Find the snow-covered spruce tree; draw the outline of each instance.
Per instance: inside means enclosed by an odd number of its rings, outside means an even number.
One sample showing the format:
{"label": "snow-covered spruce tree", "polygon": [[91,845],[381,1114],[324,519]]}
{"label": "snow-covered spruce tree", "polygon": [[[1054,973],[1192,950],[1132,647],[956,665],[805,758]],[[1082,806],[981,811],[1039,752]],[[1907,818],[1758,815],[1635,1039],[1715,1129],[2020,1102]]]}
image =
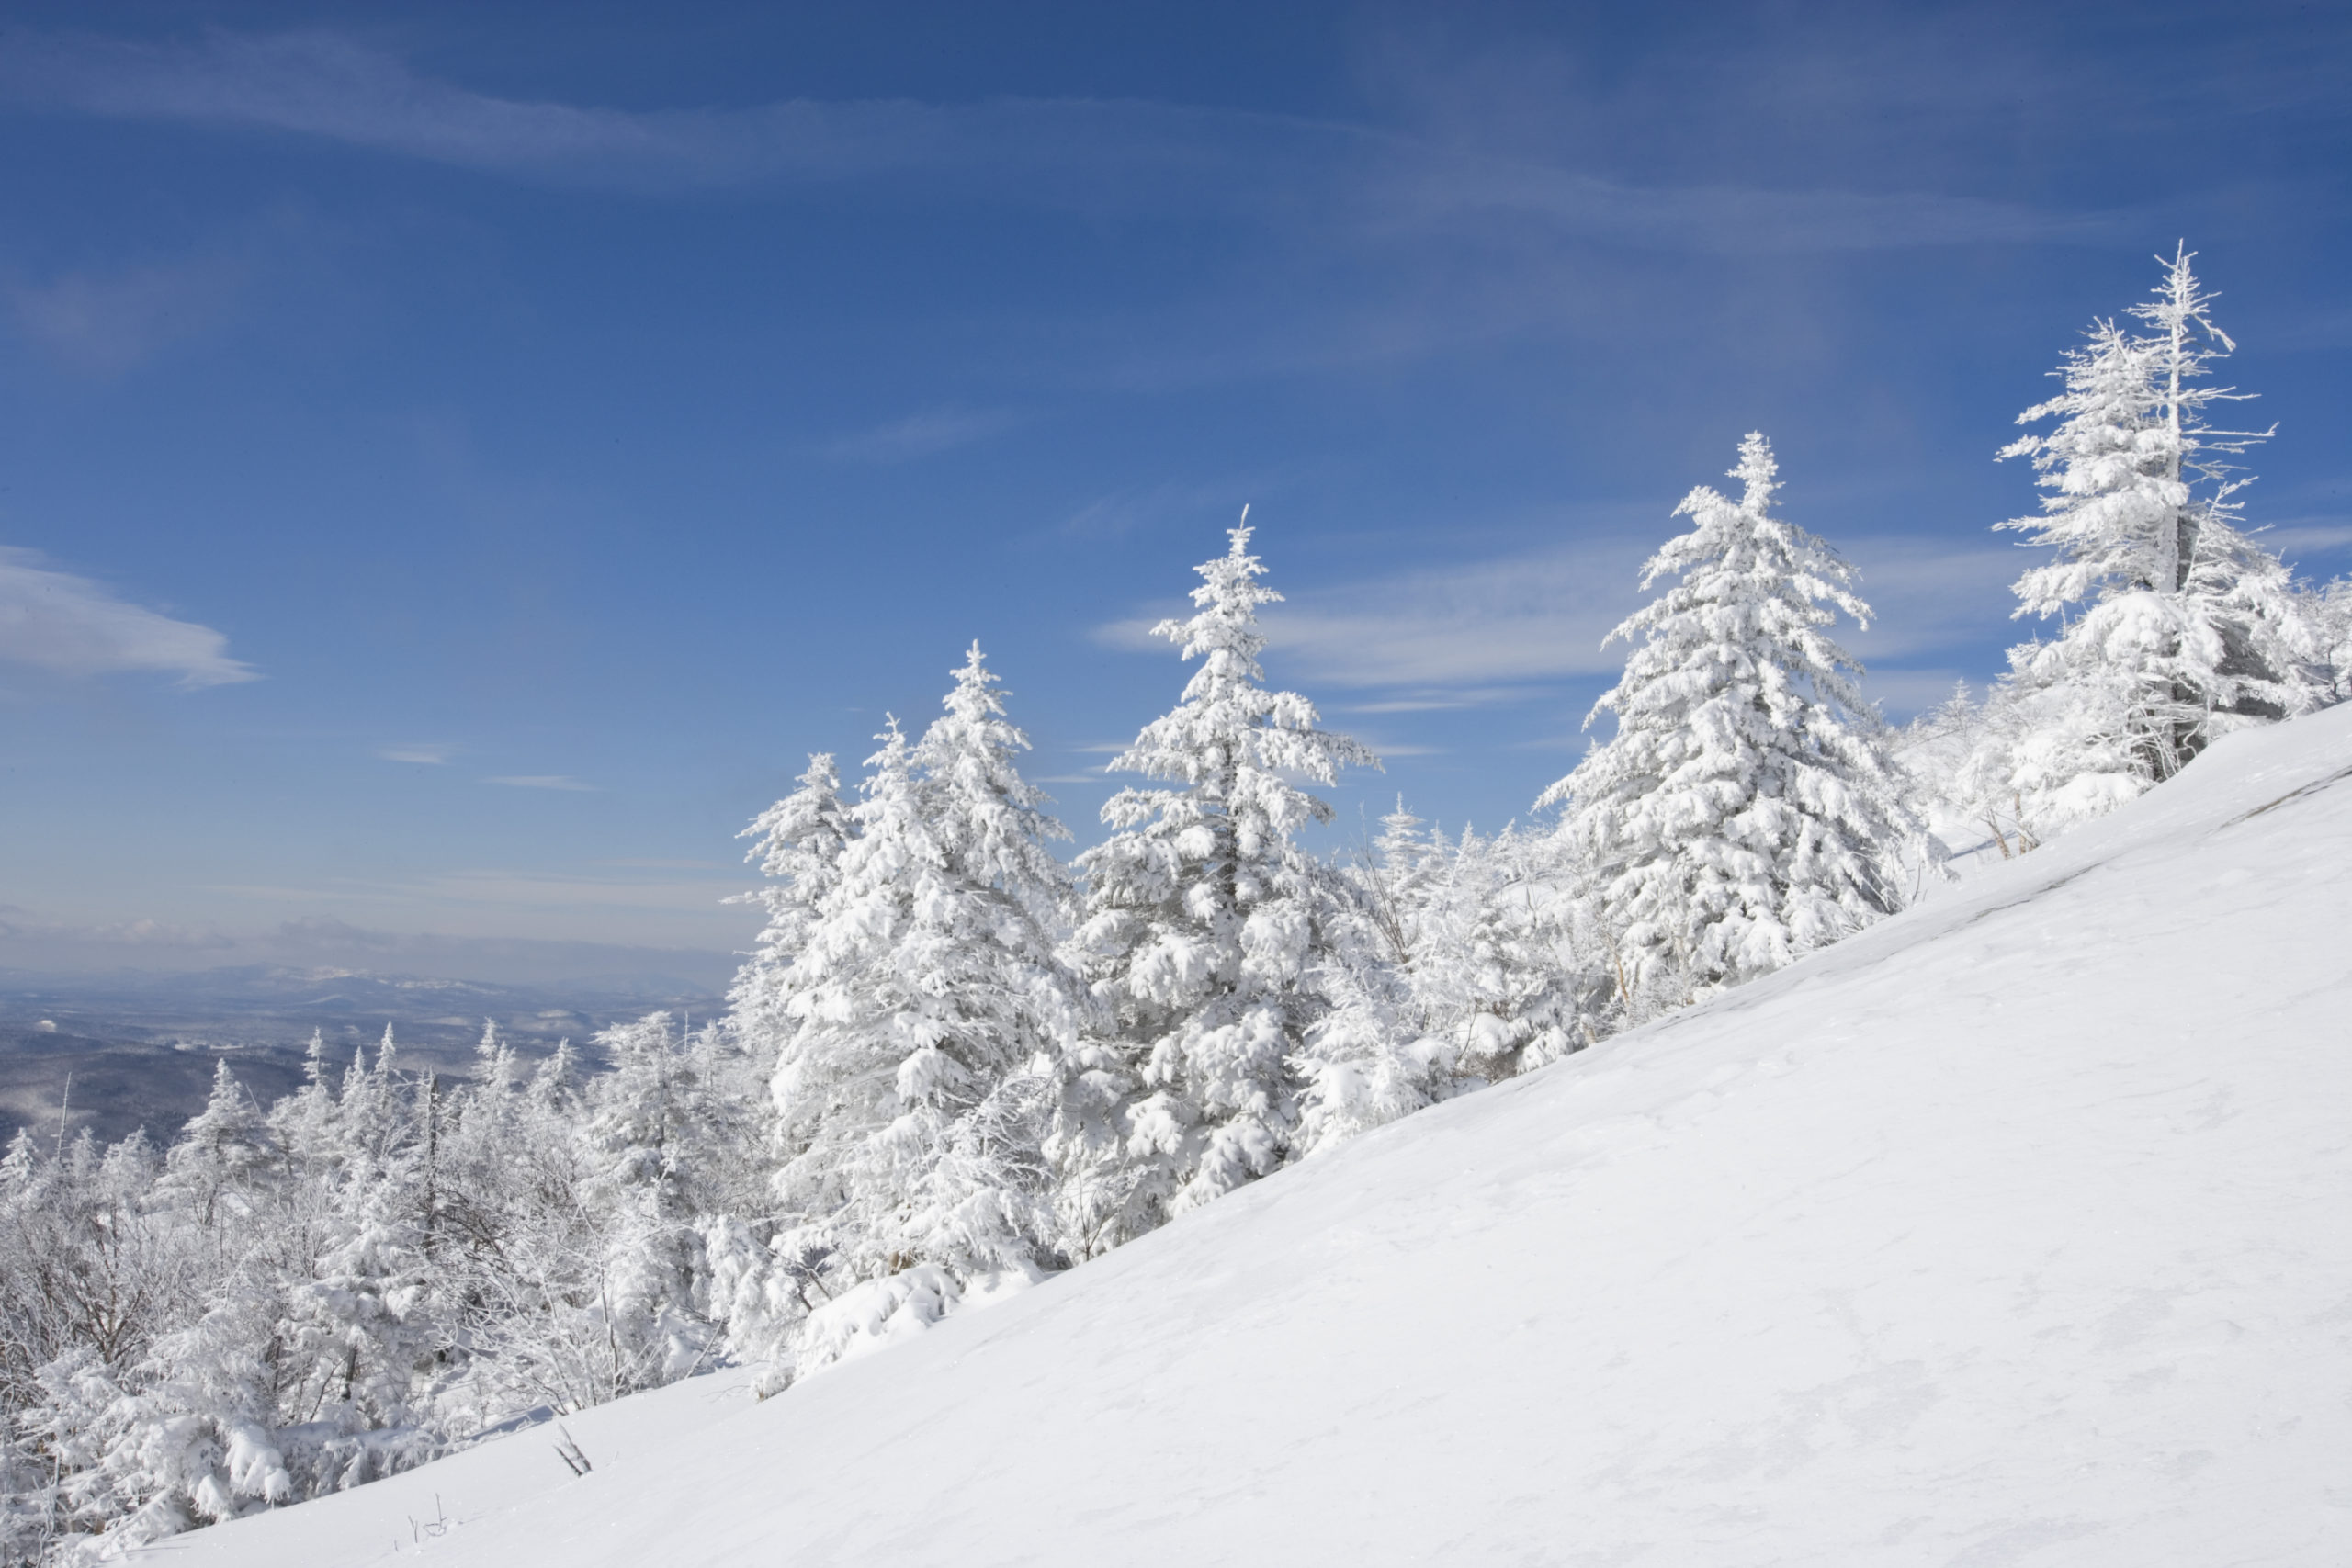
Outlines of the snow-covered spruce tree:
{"label": "snow-covered spruce tree", "polygon": [[[831,753],[813,753],[796,790],[763,811],[741,835],[756,840],[746,858],[760,865],[771,883],[740,897],[767,909],[767,922],[731,988],[729,1024],[749,1055],[767,1065],[758,1096],[766,1113],[758,1120],[763,1162],[784,1145],[771,1087],[799,1025],[795,1000],[806,987],[808,973],[796,967],[823,901],[838,882],[838,864],[857,827],[842,795],[837,763]],[[784,1363],[797,1325],[825,1297],[817,1276],[831,1255],[827,1245],[798,1225],[782,1251],[775,1250],[781,1224],[763,1193],[763,1201],[700,1217],[706,1254],[713,1271],[712,1311],[724,1326],[727,1354],[779,1367],[778,1385],[791,1374]],[[773,1173],[773,1164],[763,1164],[762,1183]]]}
{"label": "snow-covered spruce tree", "polygon": [[915,745],[893,723],[874,757],[832,883],[816,905],[790,968],[789,1020],[773,1083],[783,1162],[773,1185],[783,1224],[773,1247],[797,1296],[831,1302],[797,1332],[780,1375],[810,1371],[902,1314],[927,1321],[949,1310],[966,1292],[1026,1282],[1061,1263],[1040,1146],[1053,1084],[1073,1032],[1075,1005],[1054,948],[1071,897],[1067,871],[1046,845],[1065,834],[1014,765],[1027,740],[1012,726],[976,645],[937,720]]}
{"label": "snow-covered spruce tree", "polygon": [[837,764],[831,753],[812,753],[795,790],[765,809],[740,836],[756,840],[745,858],[757,863],[771,882],[740,898],[763,906],[768,919],[731,990],[731,1018],[743,1035],[775,1051],[797,1026],[793,1010],[794,965],[822,901],[837,882],[840,859],[854,830],[850,806],[842,799]]}
{"label": "snow-covered spruce tree", "polygon": [[1861,669],[1826,632],[1839,609],[1865,626],[1871,611],[1853,592],[1854,572],[1823,541],[1774,513],[1777,467],[1765,437],[1751,433],[1739,448],[1740,500],[1699,487],[1675,511],[1693,523],[1645,563],[1642,586],[1673,576],[1671,587],[1613,630],[1609,640],[1635,640],[1622,678],[1588,716],[1616,715],[1617,731],[1542,795],[1537,806],[1566,805],[1561,831],[1587,864],[1634,1012],[1759,976],[1893,910],[1905,900],[1901,858],[1923,839],[1895,784],[1882,723],[1851,683]]}
{"label": "snow-covered spruce tree", "polygon": [[1333,784],[1342,764],[1379,765],[1369,750],[1325,730],[1306,697],[1263,687],[1257,608],[1281,597],[1261,584],[1245,513],[1226,555],[1198,567],[1197,614],[1154,628],[1201,663],[1174,710],[1149,724],[1111,767],[1170,784],[1171,787],[1122,789],[1102,810],[1113,836],[1079,858],[1086,877],[1086,918],[1067,949],[1105,1019],[1078,1055],[1053,1141],[1075,1248],[1096,1254],[1274,1169],[1291,1154],[1302,1091],[1317,1072],[1309,1032],[1328,1010],[1316,974],[1331,955],[1334,874],[1295,842],[1296,831],[1331,810],[1291,780]]}
{"label": "snow-covered spruce tree", "polygon": [[2055,428],[2012,442],[1999,456],[2030,457],[2045,495],[2040,514],[1999,524],[2053,553],[2017,581],[2018,616],[2064,617],[2059,636],[2013,649],[2005,701],[2018,709],[2015,747],[1977,760],[1990,797],[2011,796],[2044,832],[2102,811],[2174,773],[2226,728],[2302,711],[2316,696],[2299,667],[2318,649],[2286,568],[2239,528],[2233,494],[2250,481],[2227,461],[2271,433],[2220,430],[2208,422],[2211,405],[2250,396],[2201,382],[2235,344],[2217,327],[2185,247],[2169,261],[2154,299],[2132,309],[2144,333],[2100,321],[2056,372],[2065,390],[2019,415],[2020,424],[2055,418]]}

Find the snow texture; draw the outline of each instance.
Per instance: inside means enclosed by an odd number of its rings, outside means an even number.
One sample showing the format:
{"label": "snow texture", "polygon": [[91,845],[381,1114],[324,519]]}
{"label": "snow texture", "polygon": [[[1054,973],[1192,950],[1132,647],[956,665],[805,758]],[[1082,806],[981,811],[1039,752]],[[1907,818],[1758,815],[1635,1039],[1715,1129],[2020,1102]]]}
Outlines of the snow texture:
{"label": "snow texture", "polygon": [[1488,1090],[1447,1102],[1242,1190],[1067,1275],[754,1403],[739,1373],[695,1379],[567,1418],[594,1470],[575,1480],[537,1427],[365,1488],[162,1543],[136,1560],[253,1568],[322,1568],[420,1555],[453,1568],[1223,1562],[2128,1568],[2352,1562],[2352,706],[2222,739],[2193,769],[2107,818],[1767,977]]}

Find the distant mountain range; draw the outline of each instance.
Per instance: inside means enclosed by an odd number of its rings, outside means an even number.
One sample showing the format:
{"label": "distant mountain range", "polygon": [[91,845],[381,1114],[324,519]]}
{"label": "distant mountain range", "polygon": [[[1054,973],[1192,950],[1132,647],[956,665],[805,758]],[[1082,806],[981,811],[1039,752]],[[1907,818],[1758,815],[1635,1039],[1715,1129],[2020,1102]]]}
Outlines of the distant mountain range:
{"label": "distant mountain range", "polygon": [[57,1128],[62,1103],[68,1133],[85,1125],[109,1142],[141,1125],[156,1139],[168,1138],[204,1102],[218,1058],[224,1057],[263,1106],[299,1083],[304,1049],[316,1030],[340,1062],[393,1028],[401,1060],[462,1075],[488,1021],[526,1056],[543,1055],[567,1036],[585,1050],[591,1036],[610,1024],[662,1010],[682,1017],[706,1016],[724,1004],[712,986],[677,976],[640,975],[537,987],[333,968],[305,968],[262,964],[173,973],[137,971],[63,975],[0,970],[0,1139],[22,1126]]}

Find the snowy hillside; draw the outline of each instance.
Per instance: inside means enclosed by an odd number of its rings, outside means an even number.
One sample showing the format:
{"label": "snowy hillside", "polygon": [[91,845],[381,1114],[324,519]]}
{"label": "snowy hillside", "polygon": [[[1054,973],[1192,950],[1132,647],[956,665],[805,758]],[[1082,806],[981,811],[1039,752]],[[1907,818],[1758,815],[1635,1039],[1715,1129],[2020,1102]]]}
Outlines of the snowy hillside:
{"label": "snowy hillside", "polygon": [[1041,1288],[756,1403],[735,1374],[695,1380],[569,1419],[594,1472],[574,1480],[542,1427],[354,1493],[161,1543],[138,1562],[299,1568],[423,1556],[485,1567],[1152,1562],[1996,1565],[2343,1564],[2352,1550],[2352,706],[2224,740],[2178,779],[2103,821],[1779,974],[1508,1085],[1426,1112],[1236,1194]]}

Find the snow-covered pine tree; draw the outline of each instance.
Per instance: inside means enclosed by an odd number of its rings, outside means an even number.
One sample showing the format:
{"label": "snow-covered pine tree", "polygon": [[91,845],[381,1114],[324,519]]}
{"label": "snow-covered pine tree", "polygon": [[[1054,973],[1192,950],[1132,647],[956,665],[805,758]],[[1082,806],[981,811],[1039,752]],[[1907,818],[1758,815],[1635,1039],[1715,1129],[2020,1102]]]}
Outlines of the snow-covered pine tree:
{"label": "snow-covered pine tree", "polygon": [[2044,831],[2099,812],[2174,773],[2224,728],[2303,710],[2315,697],[2299,668],[2317,649],[2285,566],[2240,529],[2234,493],[2249,482],[2229,461],[2271,433],[2222,430],[2208,423],[2211,407],[2251,396],[2201,382],[2235,344],[2211,319],[2211,301],[2179,247],[2153,299],[2131,310],[2148,329],[2135,335],[2109,321],[2098,321],[2056,372],[2065,390],[2019,415],[2020,424],[2056,418],[2054,429],[2014,441],[1999,456],[2030,457],[2046,494],[2040,514],[1998,524],[2054,553],[2017,580],[2018,615],[2064,616],[2059,637],[2011,649],[2010,700],[2021,709],[2018,746],[1981,761],[1990,794],[2021,799]]}
{"label": "snow-covered pine tree", "polygon": [[1046,846],[1064,833],[1013,761],[1028,742],[1011,724],[976,645],[945,701],[946,713],[912,746],[893,721],[869,767],[854,828],[791,966],[790,1032],[780,1053],[774,1087],[784,1160],[774,1187],[787,1224],[775,1247],[786,1268],[813,1269],[833,1306],[802,1333],[792,1358],[802,1371],[820,1365],[901,1310],[928,1318],[950,1309],[965,1291],[1027,1280],[1061,1263],[1040,1146],[1051,1088],[1073,1032],[1075,1004],[1055,953],[1056,928],[1072,901],[1066,870]]}
{"label": "snow-covered pine tree", "polygon": [[599,1379],[618,1393],[656,1386],[686,1375],[712,1355],[718,1334],[707,1314],[708,1273],[697,1216],[708,1105],[689,1036],[662,1011],[610,1028],[596,1036],[612,1066],[587,1085],[584,1140],[591,1172],[580,1196],[594,1210],[603,1244],[591,1323]]}
{"label": "snow-covered pine tree", "polygon": [[1296,832],[1331,809],[1291,780],[1333,784],[1341,765],[1379,765],[1364,746],[1325,730],[1306,697],[1264,687],[1257,609],[1282,597],[1262,584],[1245,511],[1225,555],[1200,566],[1195,615],[1154,628],[1201,664],[1172,711],[1147,726],[1111,768],[1168,782],[1173,787],[1122,789],[1102,809],[1113,836],[1079,858],[1087,882],[1086,919],[1068,949],[1108,1022],[1080,1051],[1054,1138],[1075,1246],[1084,1255],[1102,1251],[1274,1169],[1290,1155],[1301,1089],[1314,1071],[1307,1033],[1328,1008],[1314,977],[1329,953],[1333,874],[1295,843]]}
{"label": "snow-covered pine tree", "polygon": [[838,768],[831,753],[812,753],[795,791],[772,805],[738,836],[756,840],[745,858],[757,863],[772,881],[740,899],[763,905],[768,917],[751,958],[741,969],[730,995],[733,1023],[747,1037],[774,1052],[795,1029],[793,964],[802,948],[819,907],[838,880],[838,863],[855,829],[850,807],[841,797]]}
{"label": "snow-covered pine tree", "polygon": [[1587,716],[1614,713],[1618,730],[1540,797],[1538,807],[1565,804],[1562,831],[1587,865],[1634,1007],[1676,1002],[1765,974],[1896,908],[1905,898],[1899,859],[1922,838],[1896,787],[1881,722],[1852,684],[1861,667],[1826,634],[1838,610],[1867,626],[1871,610],[1853,592],[1854,572],[1825,542],[1774,513],[1777,465],[1763,434],[1747,435],[1732,475],[1745,486],[1737,502],[1702,486],[1675,510],[1693,523],[1645,563],[1642,587],[1674,576],[1671,587],[1613,630],[1608,640],[1634,640],[1623,677]]}
{"label": "snow-covered pine tree", "polygon": [[187,1122],[170,1151],[157,1193],[160,1202],[180,1208],[199,1231],[210,1235],[230,1228],[237,1214],[224,1213],[222,1208],[247,1209],[252,1189],[275,1176],[279,1161],[263,1111],[233,1075],[226,1058],[217,1061],[212,1087],[204,1110]]}

